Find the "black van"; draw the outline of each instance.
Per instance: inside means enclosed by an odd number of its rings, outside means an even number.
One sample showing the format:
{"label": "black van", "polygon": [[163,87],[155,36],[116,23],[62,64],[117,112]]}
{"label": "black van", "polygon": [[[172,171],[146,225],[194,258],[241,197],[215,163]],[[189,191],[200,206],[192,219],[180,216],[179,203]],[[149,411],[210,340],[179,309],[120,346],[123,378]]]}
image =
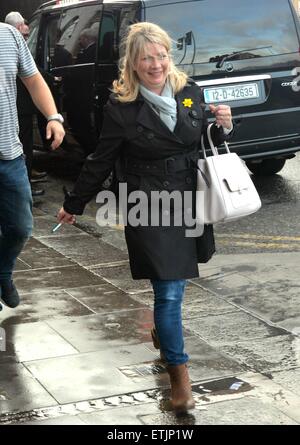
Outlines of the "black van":
{"label": "black van", "polygon": [[94,150],[101,127],[103,106],[108,98],[110,86],[118,74],[117,62],[120,56],[120,43],[129,25],[137,21],[149,21],[159,24],[170,34],[174,42],[173,53],[175,63],[202,87],[206,104],[215,103],[225,103],[231,106],[237,130],[231,144],[231,149],[245,159],[248,167],[254,174],[269,175],[280,171],[287,159],[293,157],[300,148],[300,31],[299,20],[290,0],[136,0],[60,0],[55,0],[42,5],[35,13],[30,21],[31,35],[28,43],[39,67],[49,73],[50,82],[60,110],[65,115],[67,134],[62,149],[69,154],[70,162],[75,154],[82,153],[83,157]]}

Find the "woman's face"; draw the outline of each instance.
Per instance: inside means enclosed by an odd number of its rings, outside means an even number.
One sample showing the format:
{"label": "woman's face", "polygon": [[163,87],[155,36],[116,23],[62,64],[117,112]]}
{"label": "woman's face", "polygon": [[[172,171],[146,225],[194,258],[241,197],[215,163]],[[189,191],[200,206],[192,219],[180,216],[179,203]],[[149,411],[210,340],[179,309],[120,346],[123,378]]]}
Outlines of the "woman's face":
{"label": "woman's face", "polygon": [[170,63],[168,53],[166,49],[163,45],[151,43],[147,43],[143,51],[140,55],[137,60],[134,68],[138,76],[141,83],[142,84],[151,91],[157,94],[160,94],[165,84],[169,71],[169,67]]}

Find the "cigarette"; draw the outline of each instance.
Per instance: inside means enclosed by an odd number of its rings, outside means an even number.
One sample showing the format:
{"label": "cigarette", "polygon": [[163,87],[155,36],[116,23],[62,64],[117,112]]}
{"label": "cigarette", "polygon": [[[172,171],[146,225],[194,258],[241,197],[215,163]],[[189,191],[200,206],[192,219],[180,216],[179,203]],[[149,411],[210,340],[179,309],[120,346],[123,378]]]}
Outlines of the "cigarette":
{"label": "cigarette", "polygon": [[52,232],[53,233],[59,229],[62,225],[62,223],[58,223],[57,225],[53,227]]}

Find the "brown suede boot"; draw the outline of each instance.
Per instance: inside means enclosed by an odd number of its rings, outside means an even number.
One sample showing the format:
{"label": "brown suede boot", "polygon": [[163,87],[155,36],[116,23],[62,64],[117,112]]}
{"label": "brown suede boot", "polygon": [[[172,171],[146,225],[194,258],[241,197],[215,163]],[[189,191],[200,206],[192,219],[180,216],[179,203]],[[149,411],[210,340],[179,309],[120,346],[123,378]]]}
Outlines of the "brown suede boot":
{"label": "brown suede boot", "polygon": [[173,366],[169,365],[167,366],[167,370],[170,377],[171,389],[171,403],[172,407],[177,414],[181,414],[187,412],[195,407],[195,402],[193,398],[187,365],[185,363],[180,365]]}
{"label": "brown suede boot", "polygon": [[[151,334],[153,345],[155,349],[159,349],[160,350],[160,344],[155,327],[154,325],[151,330]],[[162,352],[160,351],[160,359],[163,361],[165,361],[165,358]]]}

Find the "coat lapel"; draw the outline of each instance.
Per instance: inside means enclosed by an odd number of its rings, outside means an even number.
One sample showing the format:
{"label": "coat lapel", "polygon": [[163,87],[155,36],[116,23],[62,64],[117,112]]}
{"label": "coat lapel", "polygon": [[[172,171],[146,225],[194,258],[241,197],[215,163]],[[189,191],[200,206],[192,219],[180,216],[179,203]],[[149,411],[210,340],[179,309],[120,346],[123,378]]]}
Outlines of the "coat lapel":
{"label": "coat lapel", "polygon": [[184,109],[183,102],[182,104],[184,94],[183,92],[185,89],[184,90],[178,93],[175,97],[177,104],[177,123],[174,130],[175,134],[180,135],[181,131],[182,125],[186,119],[186,110]]}
{"label": "coat lapel", "polygon": [[[199,131],[201,131],[201,121],[199,120],[200,114],[202,119],[202,114],[200,106],[192,93],[192,88],[185,88],[175,96],[177,104],[177,122],[173,133],[168,127],[163,123],[158,115],[144,99],[141,95],[138,96],[138,100],[141,104],[136,119],[137,125],[139,125],[153,131],[159,136],[165,139],[185,145],[190,144],[197,138]],[[192,113],[197,109],[197,117],[193,118]],[[190,99],[192,103],[191,106],[187,106]]]}
{"label": "coat lapel", "polygon": [[177,124],[174,131],[176,136],[182,140],[186,144],[192,144],[197,138],[202,131],[203,117],[203,112],[202,112],[199,98],[192,93],[194,89],[187,86],[181,91],[176,95],[177,107]]}
{"label": "coat lapel", "polygon": [[136,121],[137,121],[137,124],[147,128],[148,129],[153,131],[159,136],[165,139],[169,139],[177,142],[182,142],[178,137],[175,132],[170,131],[168,127],[163,123],[158,115],[151,107],[143,98],[142,96],[139,96],[139,101],[141,101],[141,106],[138,113]]}

